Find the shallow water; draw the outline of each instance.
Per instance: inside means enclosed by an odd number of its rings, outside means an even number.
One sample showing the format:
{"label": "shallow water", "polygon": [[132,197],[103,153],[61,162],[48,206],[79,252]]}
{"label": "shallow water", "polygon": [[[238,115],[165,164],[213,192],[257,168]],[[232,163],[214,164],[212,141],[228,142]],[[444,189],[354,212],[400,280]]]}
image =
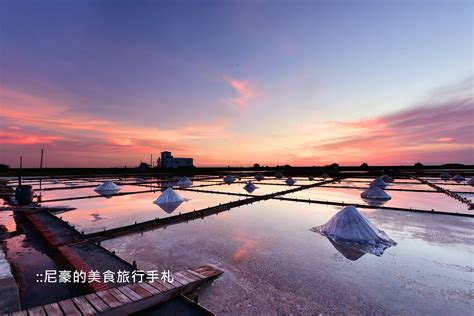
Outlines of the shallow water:
{"label": "shallow water", "polygon": [[161,193],[161,191],[152,192],[106,198],[102,197],[98,198],[79,200],[43,203],[44,206],[63,205],[73,206],[78,209],[57,215],[74,226],[79,231],[83,231],[87,233],[133,224],[135,222],[141,222],[169,216],[201,209],[218,204],[238,200],[240,197],[233,196],[193,192],[187,191],[177,191],[178,194],[187,200],[178,206],[173,210],[164,210],[160,206],[153,203]]}
{"label": "shallow water", "polygon": [[348,260],[324,237],[310,231],[311,227],[323,224],[340,209],[327,206],[270,200],[232,210],[215,216],[138,235],[128,236],[104,242],[105,246],[127,260],[137,260],[140,269],[170,269],[174,271],[206,264],[214,264],[224,269],[225,273],[210,286],[200,291],[200,303],[218,314],[254,314],[299,313],[306,314],[322,312],[376,313],[467,314],[473,309],[472,294],[474,287],[472,275],[474,268],[474,250],[472,232],[474,225],[473,219],[427,214],[406,213],[382,210],[361,210],[378,228],[383,230],[399,244],[389,249],[380,257],[365,255],[355,261]]}
{"label": "shallow water", "polygon": [[[199,290],[201,303],[215,313],[228,315],[344,313],[441,314],[466,315],[474,308],[474,239],[473,235],[474,219],[450,216],[372,209],[358,209],[380,229],[384,230],[399,245],[387,249],[381,257],[366,254],[354,261],[348,260],[344,249],[337,249],[326,238],[309,230],[313,227],[323,225],[341,208],[324,205],[268,200],[190,222],[148,232],[105,241],[101,244],[130,262],[137,261],[139,269],[169,269],[173,271],[196,267],[203,264],[214,264],[225,270],[224,274],[211,284]],[[178,194],[188,199],[170,213],[151,203],[162,193],[155,188],[152,192],[106,198],[102,197],[87,199],[43,203],[44,206],[69,205],[78,209],[57,215],[76,226],[79,231],[92,232],[178,214],[236,200],[243,197],[178,190]],[[466,211],[465,205],[440,193],[430,193],[387,191],[393,198],[384,205],[450,211]],[[356,203],[365,203],[360,197],[361,190],[353,189],[318,187],[283,196]],[[72,190],[43,191],[43,200],[83,196],[97,196],[92,187]],[[223,185],[219,182],[194,181],[194,185],[215,184],[201,189],[223,192],[247,193],[243,188],[245,182]],[[286,185],[270,185],[265,183],[284,183],[284,179],[279,180],[269,177],[260,182],[252,180],[259,188],[252,195],[266,194],[289,189]],[[415,181],[403,180],[388,187],[423,189],[430,187]],[[0,223],[14,231],[15,225],[11,212],[1,212]],[[142,186],[122,185],[122,192],[150,190]],[[356,186],[367,186],[372,179],[352,179],[357,181],[346,181]],[[295,186],[312,183],[305,178],[295,178],[297,182]],[[84,180],[80,185],[95,184]]]}
{"label": "shallow water", "polygon": [[228,184],[220,185],[215,185],[206,187],[201,189],[214,191],[219,192],[224,192],[245,194],[256,195],[263,195],[291,189],[292,187],[285,185],[277,185],[263,184],[264,181],[260,182],[255,181],[253,182],[256,187],[255,191],[250,193],[245,190],[244,187],[246,183],[245,182],[241,183],[233,183],[229,185]]}
{"label": "shallow water", "polygon": [[3,225],[6,229],[8,232],[12,232],[16,230],[16,223],[14,218],[13,217],[13,212],[11,211],[0,211],[0,225]]}
{"label": "shallow water", "polygon": [[[391,200],[387,201],[384,206],[407,208],[414,208],[426,210],[432,210],[450,212],[467,212],[467,205],[464,204],[442,193],[413,192],[391,191],[385,191],[391,196]],[[341,188],[334,188],[316,187],[313,188],[293,193],[283,196],[287,197],[337,202],[361,204],[368,204],[359,196],[364,190]]]}

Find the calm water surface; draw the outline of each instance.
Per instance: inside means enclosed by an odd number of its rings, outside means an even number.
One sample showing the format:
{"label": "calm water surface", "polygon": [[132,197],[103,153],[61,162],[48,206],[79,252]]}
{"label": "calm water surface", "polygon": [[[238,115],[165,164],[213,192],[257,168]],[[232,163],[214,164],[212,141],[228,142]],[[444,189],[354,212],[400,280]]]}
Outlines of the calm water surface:
{"label": "calm water surface", "polygon": [[310,231],[311,227],[323,224],[340,209],[322,205],[314,205],[270,200],[232,210],[215,216],[138,235],[128,236],[104,242],[103,245],[129,261],[136,260],[141,269],[169,269],[176,271],[205,264],[214,264],[225,270],[225,274],[200,292],[200,302],[218,314],[311,313],[319,312],[457,314],[469,314],[473,307],[474,272],[473,220],[468,218],[377,210],[360,210],[377,226],[398,242],[397,246],[387,249],[383,256],[365,255],[355,261],[348,260],[324,237]]}
{"label": "calm water surface", "polygon": [[[386,202],[383,206],[389,206],[407,208],[415,208],[427,210],[433,209],[437,211],[456,212],[467,212],[467,205],[447,196],[446,194],[438,193],[416,192],[390,191],[385,191],[390,195],[392,199]],[[335,188],[315,187],[283,196],[304,199],[310,199],[328,201],[334,201],[348,203],[368,204],[359,196],[364,190],[341,188]]]}
{"label": "calm water surface", "polygon": [[[75,226],[77,230],[87,233],[133,224],[135,222],[141,222],[169,216],[201,209],[218,204],[238,200],[240,197],[185,191],[177,191],[178,194],[187,200],[181,204],[175,209],[164,209],[152,202],[162,193],[160,191],[120,196],[109,198],[102,197],[90,199],[42,203],[46,206],[61,205],[68,205],[77,208],[76,210],[63,213],[58,215],[64,220]],[[87,189],[79,189],[76,191],[85,190],[91,190]]]}

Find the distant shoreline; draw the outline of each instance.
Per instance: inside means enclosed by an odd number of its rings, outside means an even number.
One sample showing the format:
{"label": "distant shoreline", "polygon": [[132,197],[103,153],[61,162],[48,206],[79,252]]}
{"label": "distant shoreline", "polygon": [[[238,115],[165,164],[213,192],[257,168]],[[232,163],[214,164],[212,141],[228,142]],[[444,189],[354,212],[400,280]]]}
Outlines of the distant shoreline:
{"label": "distant shoreline", "polygon": [[13,168],[0,170],[0,176],[63,176],[68,175],[72,176],[79,175],[83,176],[112,175],[181,175],[192,175],[238,173],[251,173],[255,172],[270,173],[279,171],[286,175],[296,176],[301,175],[319,175],[325,172],[334,174],[341,173],[358,173],[377,174],[383,171],[389,174],[409,173],[434,174],[438,175],[442,171],[449,171],[451,170],[461,172],[474,173],[474,165],[450,164],[442,164],[444,165],[410,166],[370,166],[366,167],[356,166],[340,166],[336,168],[333,166],[297,166],[293,167],[283,166],[277,166],[254,168],[256,167],[206,167],[184,168],[169,169],[151,168],[147,169],[133,168],[31,168]]}

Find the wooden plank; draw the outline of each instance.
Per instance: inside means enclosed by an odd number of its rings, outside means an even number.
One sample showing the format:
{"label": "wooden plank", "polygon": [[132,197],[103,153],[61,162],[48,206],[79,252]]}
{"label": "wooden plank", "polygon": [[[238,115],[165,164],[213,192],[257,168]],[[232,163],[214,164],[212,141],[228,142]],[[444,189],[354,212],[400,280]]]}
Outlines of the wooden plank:
{"label": "wooden plank", "polygon": [[113,288],[109,290],[109,293],[114,296],[117,300],[123,304],[127,304],[132,302],[132,300],[130,299],[125,295],[121,292],[116,289],[117,288]]}
{"label": "wooden plank", "polygon": [[172,289],[177,288],[183,286],[180,283],[176,282],[171,283],[165,282],[161,280],[155,280],[155,284],[156,283],[163,285],[166,288],[171,290]]}
{"label": "wooden plank", "polygon": [[141,283],[137,283],[138,285],[142,287],[146,290],[154,295],[159,294],[161,291],[153,287],[147,283],[145,282]]}
{"label": "wooden plank", "polygon": [[223,271],[219,269],[212,266],[205,265],[193,270],[195,271],[206,277],[213,277],[219,275],[223,273]]}
{"label": "wooden plank", "polygon": [[187,278],[192,280],[192,282],[200,281],[202,278],[197,276],[193,274],[188,271],[181,271],[180,273],[187,277]]}
{"label": "wooden plank", "polygon": [[148,284],[160,291],[164,292],[169,290],[169,288],[164,285],[165,284],[160,283],[155,280],[154,282],[148,282]]}
{"label": "wooden plank", "polygon": [[38,307],[28,309],[28,315],[31,316],[46,316],[46,312],[44,310],[42,306],[38,306]]}
{"label": "wooden plank", "polygon": [[110,309],[108,305],[98,296],[94,293],[84,296],[90,303],[98,312],[102,312],[106,311]]}
{"label": "wooden plank", "polygon": [[69,316],[70,315],[76,315],[81,316],[82,314],[77,308],[73,301],[69,299],[70,300],[66,300],[58,302],[65,314]]}
{"label": "wooden plank", "polygon": [[190,282],[184,278],[180,275],[178,275],[175,273],[172,274],[174,280],[173,283],[176,282],[178,282],[184,286],[188,285]]}
{"label": "wooden plank", "polygon": [[95,293],[110,307],[113,308],[123,305],[107,290],[104,291],[100,291]]}
{"label": "wooden plank", "polygon": [[195,276],[200,278],[201,279],[205,279],[206,277],[195,271],[188,269],[187,272],[189,272],[191,274],[195,275]]}
{"label": "wooden plank", "polygon": [[129,288],[130,288],[134,291],[138,293],[142,298],[144,298],[148,297],[152,295],[152,293],[146,290],[142,287],[141,287],[136,283],[131,283],[130,285],[129,283]]}
{"label": "wooden plank", "polygon": [[114,315],[133,313],[166,301],[177,295],[191,290],[212,277],[222,273],[222,270],[209,266],[203,266],[196,269],[198,272],[191,270],[173,273],[174,282],[168,283],[161,280],[155,280],[154,282],[134,283],[108,290],[102,291],[88,295],[33,308],[13,315],[91,315],[97,314]]}
{"label": "wooden plank", "polygon": [[188,282],[188,283],[192,283],[196,281],[194,277],[191,277],[193,278],[187,276],[181,272],[176,272],[175,275],[177,275]]}
{"label": "wooden plank", "polygon": [[[73,301],[79,308],[84,315],[93,315],[97,314],[97,310],[82,296],[78,297],[76,297],[72,299]],[[48,316],[49,316],[49,312],[48,311]]]}
{"label": "wooden plank", "polygon": [[130,299],[133,301],[137,301],[143,298],[131,289],[126,286],[122,286],[122,287],[115,288],[117,289],[124,294]]}
{"label": "wooden plank", "polygon": [[59,306],[59,304],[57,303],[53,303],[45,305],[43,307],[48,316],[60,316],[64,315],[64,314]]}
{"label": "wooden plank", "polygon": [[207,271],[207,268],[203,266],[199,267],[193,270],[196,272],[202,275],[203,272]]}

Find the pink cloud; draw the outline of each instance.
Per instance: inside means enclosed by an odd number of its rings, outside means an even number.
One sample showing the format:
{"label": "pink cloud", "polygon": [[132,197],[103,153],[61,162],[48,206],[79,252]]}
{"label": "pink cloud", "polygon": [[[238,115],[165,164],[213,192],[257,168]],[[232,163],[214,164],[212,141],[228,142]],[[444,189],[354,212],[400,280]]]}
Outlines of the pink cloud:
{"label": "pink cloud", "polygon": [[[320,137],[317,141],[306,143],[303,147],[310,147],[310,157],[318,157],[327,158],[326,162],[333,161],[344,163],[359,164],[364,161],[381,164],[414,163],[423,157],[434,163],[444,163],[448,161],[461,161],[465,162],[474,157],[474,147],[472,129],[472,117],[474,117],[474,102],[470,97],[465,98],[458,98],[439,104],[418,107],[392,114],[360,121],[344,122],[333,122],[329,123],[333,128],[333,133],[326,133],[331,128],[325,127],[325,137]],[[318,130],[314,130],[314,134],[321,134]],[[443,135],[453,135],[453,137],[447,137]]]}
{"label": "pink cloud", "polygon": [[0,144],[19,144],[24,145],[41,144],[45,144],[64,139],[63,137],[59,136],[55,136],[36,134],[32,134],[16,133],[1,131],[0,129]]}
{"label": "pink cloud", "polygon": [[[172,150],[177,155],[192,152],[197,147],[197,143],[211,139],[222,139],[226,137],[223,131],[224,123],[220,122],[201,124],[190,124],[170,129],[162,129],[157,127],[149,128],[132,125],[127,122],[99,119],[92,114],[75,114],[69,100],[55,99],[48,99],[30,95],[22,92],[9,90],[2,88],[0,92],[0,144],[2,148],[0,152],[0,158],[3,163],[15,163],[19,154],[25,157],[36,155],[37,148],[44,148],[49,152],[54,152],[54,159],[59,156],[57,166],[96,166],[116,164],[122,165],[136,163],[153,153],[157,154],[162,150]],[[33,108],[35,111],[24,111],[19,109]]]}
{"label": "pink cloud", "polygon": [[237,106],[242,107],[248,106],[251,103],[257,98],[258,94],[257,90],[254,84],[249,81],[241,80],[237,80],[230,77],[225,76],[224,78],[227,83],[234,89],[237,94],[238,95],[227,99],[227,101]]}
{"label": "pink cloud", "polygon": [[448,142],[453,140],[453,138],[447,137],[443,137],[439,138],[435,141],[440,142]]}

